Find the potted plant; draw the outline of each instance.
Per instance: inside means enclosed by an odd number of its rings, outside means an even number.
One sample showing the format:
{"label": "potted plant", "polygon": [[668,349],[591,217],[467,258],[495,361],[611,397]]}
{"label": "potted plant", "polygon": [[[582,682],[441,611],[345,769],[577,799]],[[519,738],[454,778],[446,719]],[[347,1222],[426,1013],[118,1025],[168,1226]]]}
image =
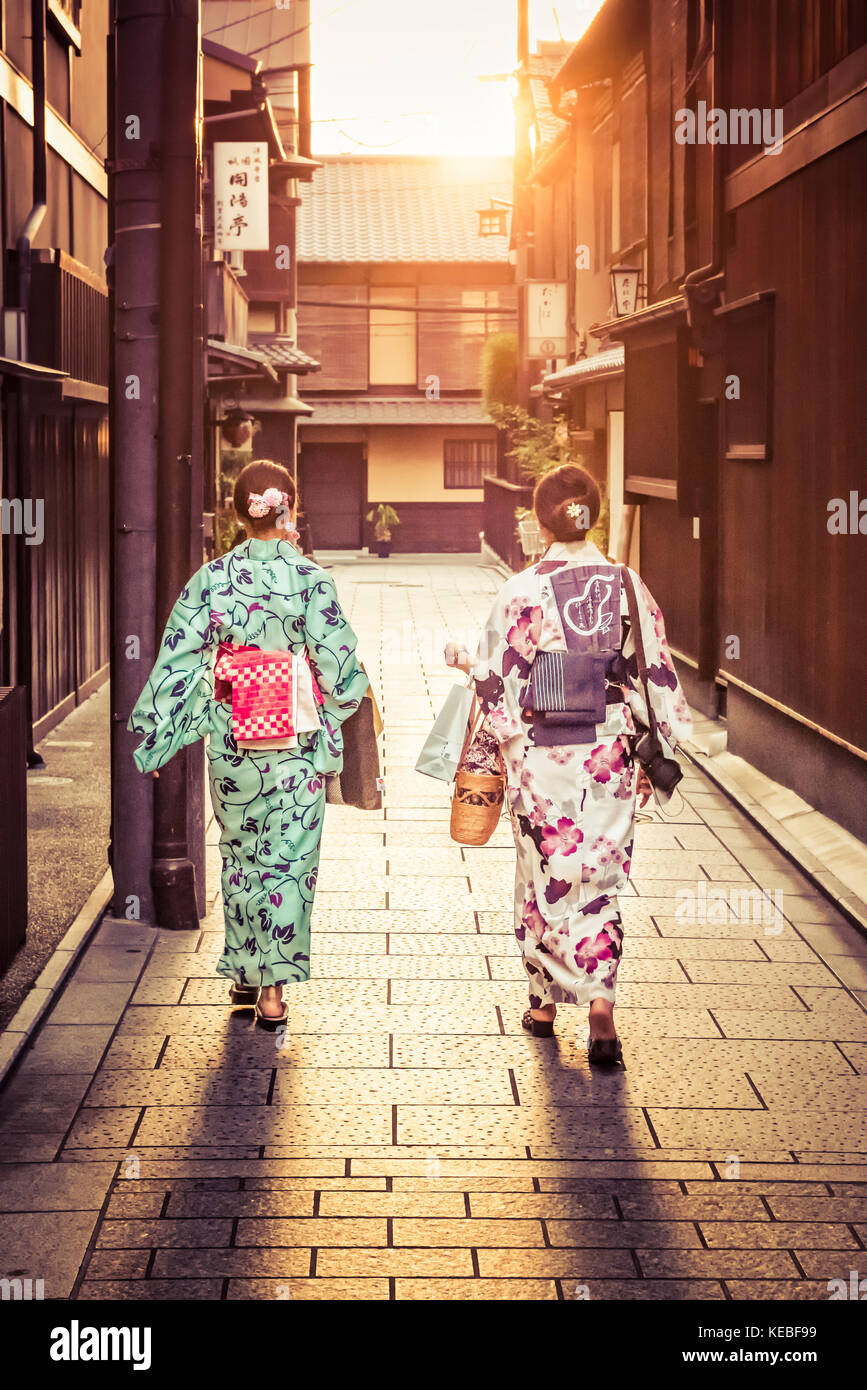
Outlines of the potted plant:
{"label": "potted plant", "polygon": [[400,519],[394,509],[388,504],[380,503],[367,514],[367,522],[374,522],[374,539],[377,552],[380,558],[388,558],[391,552],[392,528],[400,523]]}

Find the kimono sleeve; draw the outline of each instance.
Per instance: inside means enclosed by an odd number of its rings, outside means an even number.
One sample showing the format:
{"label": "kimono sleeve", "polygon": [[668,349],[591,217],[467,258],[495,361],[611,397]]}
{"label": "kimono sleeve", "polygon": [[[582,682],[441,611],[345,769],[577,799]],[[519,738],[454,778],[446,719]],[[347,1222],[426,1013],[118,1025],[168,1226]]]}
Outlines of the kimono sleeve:
{"label": "kimono sleeve", "polygon": [[[648,687],[654,713],[662,734],[675,746],[689,738],[692,732],[692,722],[687,702],[677,676],[667,642],[662,612],[647,588],[636,574],[630,570],[635,590],[648,673]],[[643,725],[647,726],[648,718],[643,686],[638,676],[634,641],[631,632],[623,645],[623,654],[627,661],[629,688],[626,702]]]}
{"label": "kimono sleeve", "polygon": [[313,581],[308,596],[305,619],[307,648],[311,666],[324,699],[322,712],[332,729],[344,722],[358,707],[369,685],[369,679],[357,657],[357,637],[345,616],[339,602],[333,578],[323,570]]}
{"label": "kimono sleeve", "polygon": [[507,584],[498,595],[481,636],[472,671],[477,697],[485,715],[498,740],[503,744],[524,733],[521,713],[525,700],[524,692],[529,678],[531,665],[539,642],[542,624],[542,608],[529,597],[516,594],[512,585]]}
{"label": "kimono sleeve", "polygon": [[160,768],[183,747],[204,737],[210,730],[210,706],[213,695],[212,655],[220,641],[218,625],[212,620],[210,605],[210,576],[206,567],[194,575],[179,597],[168,620],[160,645],[157,660],[129,718],[127,729],[143,737],[133,756],[139,770],[146,774]]}

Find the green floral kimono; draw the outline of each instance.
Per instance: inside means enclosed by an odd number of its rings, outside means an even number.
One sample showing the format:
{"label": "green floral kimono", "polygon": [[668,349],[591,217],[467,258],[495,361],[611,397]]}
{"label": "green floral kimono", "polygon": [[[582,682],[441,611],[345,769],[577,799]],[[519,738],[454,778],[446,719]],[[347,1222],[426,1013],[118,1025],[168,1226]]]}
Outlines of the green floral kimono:
{"label": "green floral kimono", "polygon": [[[317,875],[325,801],[325,774],[340,771],[342,761],[341,723],[358,708],[369,682],[356,657],[356,637],[343,614],[331,576],[283,540],[249,540],[198,570],[180,595],[167,624],[155,666],[129,720],[129,730],[144,736],[134,755],[138,769],[147,774],[164,765],[182,747],[210,734],[208,757],[212,803],[221,831],[222,879],[226,940],[216,973],[243,985],[274,986],[309,979],[310,921]],[[214,699],[213,659],[221,642],[306,654],[325,700],[320,731],[299,735],[297,748],[261,752],[239,749],[232,734],[230,704]]]}

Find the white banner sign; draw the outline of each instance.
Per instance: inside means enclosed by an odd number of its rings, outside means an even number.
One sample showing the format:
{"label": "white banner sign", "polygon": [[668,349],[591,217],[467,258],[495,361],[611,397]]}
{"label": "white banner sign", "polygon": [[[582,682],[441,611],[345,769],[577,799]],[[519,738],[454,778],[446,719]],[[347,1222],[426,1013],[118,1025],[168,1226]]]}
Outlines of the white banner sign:
{"label": "white banner sign", "polygon": [[215,246],[220,250],[269,250],[269,208],[268,147],[266,142],[224,142],[213,145]]}
{"label": "white banner sign", "polygon": [[527,285],[527,349],[529,358],[554,358],[567,356],[567,286],[565,282],[529,281]]}

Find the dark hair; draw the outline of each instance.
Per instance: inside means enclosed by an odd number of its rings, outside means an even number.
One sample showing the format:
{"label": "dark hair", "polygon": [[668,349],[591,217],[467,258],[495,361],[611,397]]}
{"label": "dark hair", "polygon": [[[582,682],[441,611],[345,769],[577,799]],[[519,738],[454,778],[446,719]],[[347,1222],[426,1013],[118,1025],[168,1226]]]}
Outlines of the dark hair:
{"label": "dark hair", "polygon": [[233,501],[238,519],[255,531],[265,531],[274,527],[278,512],[278,508],[272,508],[262,517],[251,517],[249,510],[249,499],[251,494],[262,494],[269,488],[275,488],[286,495],[288,508],[292,508],[296,499],[296,488],[294,480],[286,468],[266,458],[249,462],[240,472],[234,486]]}
{"label": "dark hair", "polygon": [[[590,474],[577,465],[565,464],[547,473],[539,480],[534,491],[533,506],[538,522],[559,541],[583,540],[598,519],[601,502],[599,488]],[[575,503],[584,510],[577,511]],[[573,507],[573,515],[568,511]]]}

